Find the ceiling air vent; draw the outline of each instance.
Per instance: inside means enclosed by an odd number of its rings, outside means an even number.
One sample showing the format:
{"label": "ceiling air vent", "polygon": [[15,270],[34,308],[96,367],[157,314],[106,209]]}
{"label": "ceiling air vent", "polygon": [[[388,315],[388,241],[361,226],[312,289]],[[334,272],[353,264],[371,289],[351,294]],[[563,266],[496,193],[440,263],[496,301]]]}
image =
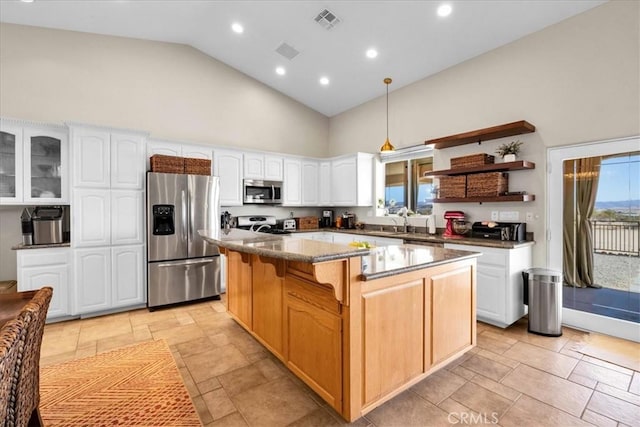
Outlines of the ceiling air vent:
{"label": "ceiling air vent", "polygon": [[327,9],[323,9],[314,19],[317,23],[327,30],[330,30],[342,21],[336,15]]}
{"label": "ceiling air vent", "polygon": [[298,51],[293,47],[288,44],[283,42],[276,50],[276,52],[288,59],[290,60],[292,59],[299,54],[299,51]]}

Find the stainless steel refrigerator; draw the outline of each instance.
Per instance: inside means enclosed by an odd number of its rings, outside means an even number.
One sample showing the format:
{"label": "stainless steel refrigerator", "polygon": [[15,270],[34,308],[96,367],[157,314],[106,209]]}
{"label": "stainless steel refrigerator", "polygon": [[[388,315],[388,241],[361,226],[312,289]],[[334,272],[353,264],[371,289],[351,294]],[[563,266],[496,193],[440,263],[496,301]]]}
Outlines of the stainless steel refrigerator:
{"label": "stainless steel refrigerator", "polygon": [[147,276],[148,304],[149,309],[161,306],[217,296],[221,291],[221,271],[219,251],[217,247],[206,242],[198,233],[200,229],[216,230],[220,229],[219,188],[219,178],[211,176],[147,172],[147,248],[148,272]]}

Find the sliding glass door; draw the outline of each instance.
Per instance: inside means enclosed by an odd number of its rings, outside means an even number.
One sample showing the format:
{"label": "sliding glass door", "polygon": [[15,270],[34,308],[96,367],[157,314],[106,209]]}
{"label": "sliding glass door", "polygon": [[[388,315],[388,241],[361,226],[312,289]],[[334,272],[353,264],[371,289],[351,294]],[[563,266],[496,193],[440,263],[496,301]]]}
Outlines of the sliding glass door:
{"label": "sliding glass door", "polygon": [[636,340],[640,339],[640,238],[638,228],[640,224],[640,142],[637,137],[551,149],[548,153],[550,171],[548,185],[548,266],[562,271],[564,276],[563,299],[563,317],[566,324]]}

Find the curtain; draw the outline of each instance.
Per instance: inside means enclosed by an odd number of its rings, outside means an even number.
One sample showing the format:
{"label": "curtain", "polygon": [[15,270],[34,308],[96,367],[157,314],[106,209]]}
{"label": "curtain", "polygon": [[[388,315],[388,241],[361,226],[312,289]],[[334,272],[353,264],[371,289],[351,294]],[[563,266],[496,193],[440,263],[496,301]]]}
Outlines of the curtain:
{"label": "curtain", "polygon": [[579,287],[596,286],[593,280],[593,252],[592,229],[590,219],[593,214],[598,186],[601,158],[593,157],[565,162],[564,171],[564,200],[563,223],[564,256],[563,263],[566,283],[572,286]]}

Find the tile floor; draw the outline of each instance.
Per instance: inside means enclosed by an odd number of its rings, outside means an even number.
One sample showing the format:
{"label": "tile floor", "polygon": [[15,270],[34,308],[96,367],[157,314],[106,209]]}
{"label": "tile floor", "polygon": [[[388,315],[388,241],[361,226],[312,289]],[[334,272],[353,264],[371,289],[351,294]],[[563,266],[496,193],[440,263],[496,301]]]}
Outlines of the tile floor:
{"label": "tile floor", "polygon": [[[426,426],[480,424],[508,426],[640,426],[640,372],[585,355],[579,351],[590,341],[590,334],[566,328],[561,338],[543,337],[527,333],[526,320],[521,321],[505,330],[478,322],[478,347],[354,423],[358,426]],[[42,364],[46,365],[83,357],[148,340],[165,339],[169,343],[188,390],[192,397],[204,426],[333,426],[346,424],[341,418],[228,316],[223,302],[211,301],[152,312],[141,310],[88,319],[46,325],[42,348]]]}

